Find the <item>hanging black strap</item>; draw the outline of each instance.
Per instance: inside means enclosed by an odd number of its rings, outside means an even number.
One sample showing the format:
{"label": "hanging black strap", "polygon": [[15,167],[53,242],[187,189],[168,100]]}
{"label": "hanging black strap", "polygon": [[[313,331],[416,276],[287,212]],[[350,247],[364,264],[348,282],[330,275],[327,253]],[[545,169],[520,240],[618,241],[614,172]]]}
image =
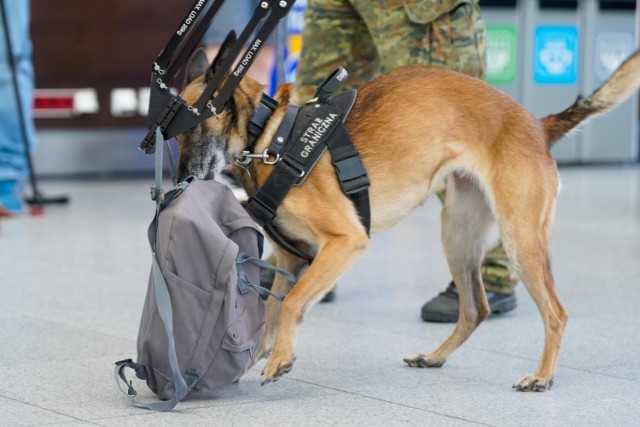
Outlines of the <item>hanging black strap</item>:
{"label": "hanging black strap", "polygon": [[[166,140],[187,131],[216,114],[220,113],[264,45],[266,40],[280,21],[290,10],[296,0],[266,0],[259,2],[251,19],[231,48],[229,54],[194,105],[187,105],[184,100],[169,91],[172,80],[191,54],[210,22],[217,13],[224,0],[215,0],[206,12],[202,12],[210,0],[196,0],[196,3],[156,61],[151,78],[151,90],[148,121],[149,131],[139,148],[149,155],[155,150],[155,129],[160,128]],[[260,24],[259,30],[251,42],[247,43],[251,35]],[[246,49],[234,69],[234,64],[246,45]],[[197,14],[203,14],[198,20]],[[215,99],[212,95],[218,91]],[[220,85],[226,77],[224,85]],[[175,60],[170,61],[175,54]]]}
{"label": "hanging black strap", "polygon": [[[240,35],[232,48],[230,53],[222,63],[219,68],[226,71],[217,73],[209,81],[205,89],[198,100],[194,103],[194,107],[200,111],[204,111],[206,105],[212,98],[214,93],[225,77],[227,77],[227,70],[231,70],[241,50],[244,49],[251,35],[262,19],[268,14],[273,11],[272,1],[268,2],[259,2],[250,20]],[[223,105],[218,104],[222,99],[222,91],[229,87],[231,91],[236,88],[245,71],[253,61],[255,57],[273,28],[269,28],[273,22],[274,18],[273,12],[271,13],[268,20],[264,22],[261,28],[247,48],[243,56],[243,58],[229,76],[229,78],[216,97],[218,101],[216,110],[214,114],[222,111]]]}
{"label": "hanging black strap", "polygon": [[[190,11],[186,15],[173,35],[154,63],[153,70],[159,73],[163,77],[163,81],[168,85],[172,82],[180,69],[191,55],[209,27],[211,22],[217,14],[226,0],[196,0]],[[172,61],[172,57],[178,50],[178,55]]]}
{"label": "hanging black strap", "polygon": [[[179,26],[157,58],[154,64],[154,71],[164,71],[159,74],[164,74],[170,65],[172,57],[180,45],[188,38],[189,34],[193,34],[191,29],[195,28],[200,36],[194,43],[198,43],[199,40],[206,31],[211,21],[217,13],[225,0],[196,0],[192,7],[180,22]],[[207,11],[207,6],[211,5]],[[186,53],[188,58],[190,53]],[[187,46],[191,48],[196,46]]]}
{"label": "hanging black strap", "polygon": [[[289,11],[295,0],[268,0],[259,3],[252,17],[236,43],[237,47],[242,48],[261,20],[270,12],[268,16],[247,48],[242,58],[231,73],[210,106],[214,115],[220,112],[246,72],[256,58],[259,51],[264,45],[267,39],[279,22]],[[216,74],[193,107],[202,112],[215,91],[226,76],[226,72]],[[227,70],[231,68],[237,59],[237,52],[233,51],[221,65],[221,70]]]}

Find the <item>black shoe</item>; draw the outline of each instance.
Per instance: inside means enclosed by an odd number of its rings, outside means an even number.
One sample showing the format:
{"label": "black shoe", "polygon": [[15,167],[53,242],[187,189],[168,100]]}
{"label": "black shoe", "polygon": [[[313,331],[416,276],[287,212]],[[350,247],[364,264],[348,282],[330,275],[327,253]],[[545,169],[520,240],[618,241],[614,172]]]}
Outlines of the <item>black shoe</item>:
{"label": "black shoe", "polygon": [[[450,323],[457,322],[459,313],[459,298],[454,282],[451,282],[445,291],[441,293],[436,297],[424,304],[421,310],[421,316],[424,321]],[[516,308],[517,304],[515,293],[505,294],[501,294],[493,292],[486,292],[487,299],[490,307],[491,313],[496,314],[506,313]]]}

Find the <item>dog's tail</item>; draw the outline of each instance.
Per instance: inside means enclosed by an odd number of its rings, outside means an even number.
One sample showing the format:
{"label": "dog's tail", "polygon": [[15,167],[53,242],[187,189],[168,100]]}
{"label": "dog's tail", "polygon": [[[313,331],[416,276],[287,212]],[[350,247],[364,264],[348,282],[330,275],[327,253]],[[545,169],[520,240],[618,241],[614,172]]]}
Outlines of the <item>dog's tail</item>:
{"label": "dog's tail", "polygon": [[587,98],[579,97],[570,107],[559,113],[549,115],[541,119],[547,138],[547,145],[550,147],[572,129],[587,119],[597,114],[605,112],[623,102],[640,88],[640,49],[623,62],[608,80],[592,94]]}

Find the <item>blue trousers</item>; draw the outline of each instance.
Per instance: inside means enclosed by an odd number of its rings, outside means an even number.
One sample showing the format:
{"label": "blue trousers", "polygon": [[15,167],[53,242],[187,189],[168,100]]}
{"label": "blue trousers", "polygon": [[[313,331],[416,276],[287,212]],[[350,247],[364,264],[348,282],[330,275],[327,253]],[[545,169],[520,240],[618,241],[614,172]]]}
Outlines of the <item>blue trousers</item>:
{"label": "blue trousers", "polygon": [[[25,143],[20,121],[22,115],[25,121],[27,145],[33,146],[35,139],[35,129],[32,110],[34,82],[34,75],[31,57],[32,48],[29,33],[30,0],[2,0],[3,12],[6,16],[11,44],[15,60],[15,70],[11,66],[4,27],[0,32],[0,181],[23,181],[27,173],[27,163],[25,153]],[[19,112],[13,77],[14,72],[16,73],[19,94],[23,109]],[[0,27],[5,24],[0,20]]]}

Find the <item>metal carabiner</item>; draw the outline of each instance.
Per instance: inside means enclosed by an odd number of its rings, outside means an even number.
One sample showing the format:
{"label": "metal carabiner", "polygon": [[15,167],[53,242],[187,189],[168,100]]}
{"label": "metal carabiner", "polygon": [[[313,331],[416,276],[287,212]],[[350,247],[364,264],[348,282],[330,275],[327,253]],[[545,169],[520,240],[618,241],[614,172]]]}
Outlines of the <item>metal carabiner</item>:
{"label": "metal carabiner", "polygon": [[246,151],[244,151],[238,156],[236,156],[235,161],[236,164],[241,167],[246,168],[251,164],[253,159],[250,155],[250,152]]}
{"label": "metal carabiner", "polygon": [[273,165],[280,161],[280,155],[278,154],[276,154],[274,160],[269,160],[269,156],[268,149],[266,149],[263,153],[262,157],[263,163],[269,165]]}

